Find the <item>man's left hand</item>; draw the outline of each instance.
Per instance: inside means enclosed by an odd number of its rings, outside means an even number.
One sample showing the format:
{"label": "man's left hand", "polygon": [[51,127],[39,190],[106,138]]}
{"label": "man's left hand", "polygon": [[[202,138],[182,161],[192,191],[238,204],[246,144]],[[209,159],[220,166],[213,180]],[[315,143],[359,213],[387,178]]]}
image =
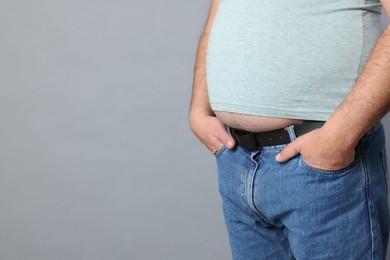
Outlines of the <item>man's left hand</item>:
{"label": "man's left hand", "polygon": [[354,148],[349,145],[344,144],[345,138],[336,138],[320,128],[312,131],[299,137],[286,146],[275,158],[279,162],[285,162],[299,154],[303,157],[304,161],[314,168],[325,170],[338,170],[346,167],[353,162],[355,153]]}

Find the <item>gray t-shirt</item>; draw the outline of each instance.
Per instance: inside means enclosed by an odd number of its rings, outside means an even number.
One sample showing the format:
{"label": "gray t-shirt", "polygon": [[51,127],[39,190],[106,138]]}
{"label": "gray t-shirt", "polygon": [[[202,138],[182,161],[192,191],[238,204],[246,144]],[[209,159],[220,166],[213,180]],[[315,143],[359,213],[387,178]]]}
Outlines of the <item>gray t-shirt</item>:
{"label": "gray t-shirt", "polygon": [[361,73],[375,45],[383,30],[380,19],[382,5],[379,0],[372,1],[358,0],[313,0],[309,1],[295,0],[274,0],[270,1],[250,0],[222,0],[211,29],[207,50],[206,69],[208,91],[211,108],[218,111],[226,111],[264,116],[317,120],[327,120],[350,91]]}

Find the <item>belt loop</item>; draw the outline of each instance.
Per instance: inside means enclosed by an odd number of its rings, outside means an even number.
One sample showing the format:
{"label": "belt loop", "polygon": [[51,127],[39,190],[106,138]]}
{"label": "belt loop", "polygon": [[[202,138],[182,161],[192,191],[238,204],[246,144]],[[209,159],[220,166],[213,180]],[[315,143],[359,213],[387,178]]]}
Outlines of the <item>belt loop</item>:
{"label": "belt loop", "polygon": [[295,140],[296,139],[296,135],[294,129],[294,125],[290,125],[288,126],[284,129],[288,132],[290,139],[291,142]]}
{"label": "belt loop", "polygon": [[226,129],[229,134],[232,135],[231,130],[229,126],[226,126]]}

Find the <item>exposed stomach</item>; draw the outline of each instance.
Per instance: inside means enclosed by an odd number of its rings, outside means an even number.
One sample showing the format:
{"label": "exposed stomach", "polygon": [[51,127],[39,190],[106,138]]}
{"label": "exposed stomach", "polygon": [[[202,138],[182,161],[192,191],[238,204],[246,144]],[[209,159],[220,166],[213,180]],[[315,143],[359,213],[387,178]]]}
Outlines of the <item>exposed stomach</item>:
{"label": "exposed stomach", "polygon": [[259,116],[255,115],[235,113],[235,112],[218,111],[214,111],[217,118],[226,125],[235,128],[253,132],[259,132],[275,130],[281,128],[285,127],[292,124],[298,124],[304,120],[298,119],[280,118]]}

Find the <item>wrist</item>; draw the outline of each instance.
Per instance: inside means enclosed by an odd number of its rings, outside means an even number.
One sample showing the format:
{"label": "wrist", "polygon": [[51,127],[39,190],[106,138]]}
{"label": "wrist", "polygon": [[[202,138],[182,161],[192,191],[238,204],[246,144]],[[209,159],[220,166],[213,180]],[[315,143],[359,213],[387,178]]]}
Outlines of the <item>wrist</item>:
{"label": "wrist", "polygon": [[212,110],[204,109],[191,109],[189,114],[190,120],[196,120],[198,118],[213,116],[215,116],[215,114]]}
{"label": "wrist", "polygon": [[323,136],[332,144],[341,147],[346,150],[352,149],[356,146],[359,141],[361,137],[360,130],[350,125],[343,124],[330,121],[327,121],[320,130]]}
{"label": "wrist", "polygon": [[202,122],[204,118],[209,117],[215,116],[215,115],[212,111],[202,110],[191,110],[189,116],[189,120],[191,128],[195,128],[198,122]]}

